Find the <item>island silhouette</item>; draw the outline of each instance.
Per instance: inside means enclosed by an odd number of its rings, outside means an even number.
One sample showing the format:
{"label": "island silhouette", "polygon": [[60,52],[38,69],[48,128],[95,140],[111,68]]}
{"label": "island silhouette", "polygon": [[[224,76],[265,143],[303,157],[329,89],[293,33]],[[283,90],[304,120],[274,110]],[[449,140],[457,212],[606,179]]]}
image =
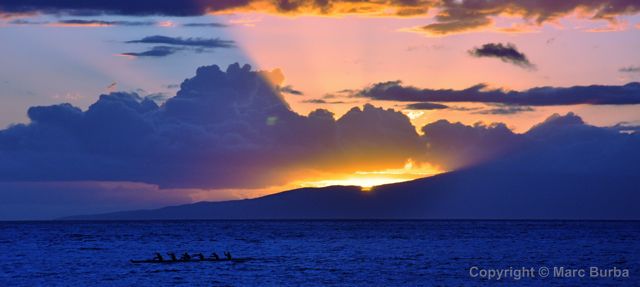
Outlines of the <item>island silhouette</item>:
{"label": "island silhouette", "polygon": [[211,202],[201,202],[149,210],[138,210],[67,217],[63,220],[190,220],[199,219],[222,220],[251,219],[448,219],[525,220],[529,219],[550,220],[640,220],[640,210],[636,207],[640,199],[638,182],[632,174],[601,173],[595,174],[548,170],[523,172],[503,163],[494,163],[406,182],[377,186],[366,192],[360,186],[331,186],[320,188],[301,188],[252,199]]}

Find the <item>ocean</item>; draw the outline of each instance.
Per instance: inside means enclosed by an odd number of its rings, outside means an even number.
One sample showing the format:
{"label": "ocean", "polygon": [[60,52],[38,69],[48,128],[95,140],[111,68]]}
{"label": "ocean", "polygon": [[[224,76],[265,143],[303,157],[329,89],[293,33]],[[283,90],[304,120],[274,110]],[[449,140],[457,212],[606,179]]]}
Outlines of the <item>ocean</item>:
{"label": "ocean", "polygon": [[[640,222],[552,221],[141,221],[119,222],[0,222],[0,286],[469,286],[505,284],[528,286],[640,286]],[[133,264],[129,259],[150,259],[154,252],[197,253],[222,253],[227,250],[236,258],[252,258],[245,262],[195,262],[164,264]]]}

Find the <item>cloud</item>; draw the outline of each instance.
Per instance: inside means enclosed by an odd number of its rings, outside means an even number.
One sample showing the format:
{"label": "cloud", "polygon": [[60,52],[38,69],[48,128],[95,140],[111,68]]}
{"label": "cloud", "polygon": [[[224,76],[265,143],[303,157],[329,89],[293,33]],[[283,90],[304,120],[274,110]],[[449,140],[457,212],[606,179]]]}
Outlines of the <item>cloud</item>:
{"label": "cloud", "polygon": [[[623,124],[611,127],[596,127],[587,124],[576,114],[554,115],[522,134],[514,133],[503,123],[465,125],[441,120],[425,125],[420,135],[402,112],[367,105],[353,108],[337,119],[329,110],[317,109],[305,116],[295,113],[269,79],[283,78],[279,71],[252,71],[250,66],[234,64],[223,70],[214,65],[197,68],[195,76],[182,82],[175,96],[157,105],[155,96],[142,97],[134,93],[117,92],[103,95],[85,111],[70,104],[30,107],[27,112],[30,123],[17,124],[0,131],[0,218],[42,204],[49,209],[42,214],[58,214],[68,202],[77,207],[71,211],[83,213],[79,205],[107,211],[130,206],[137,208],[144,202],[154,205],[188,201],[187,196],[206,189],[240,189],[278,186],[314,174],[350,173],[382,170],[402,166],[408,158],[437,165],[445,170],[464,169],[481,164],[490,169],[502,170],[502,175],[547,171],[568,176],[592,176],[601,174],[635,176],[635,167],[640,160],[640,135],[634,125]],[[617,88],[638,88],[639,84],[631,85]]]}
{"label": "cloud", "polygon": [[155,93],[149,94],[145,96],[145,99],[149,99],[157,103],[160,103],[165,101],[171,97],[169,95],[165,93],[159,92],[160,93]]}
{"label": "cloud", "polygon": [[328,102],[326,100],[322,99],[309,99],[301,101],[304,103],[321,104],[327,104]]}
{"label": "cloud", "polygon": [[338,119],[326,110],[315,110],[306,117],[293,112],[280,94],[267,79],[277,77],[278,71],[252,71],[249,65],[232,64],[225,71],[214,65],[198,68],[195,76],[184,81],[176,95],[159,105],[152,98],[144,98],[134,93],[117,92],[103,95],[85,111],[69,104],[35,107],[28,109],[30,123],[16,125],[0,131],[0,182],[105,181],[138,182],[156,185],[162,188],[259,188],[284,184],[316,172],[351,173],[357,171],[377,170],[402,166],[407,158],[418,156],[421,148],[420,137],[404,113],[368,106],[354,108]]}
{"label": "cloud", "polygon": [[181,26],[186,27],[206,27],[221,28],[228,27],[228,25],[221,23],[214,22],[211,22],[207,23],[186,23]]}
{"label": "cloud", "polygon": [[443,35],[480,30],[493,26],[493,18],[500,16],[511,16],[519,17],[528,22],[539,25],[557,20],[570,15],[578,14],[583,17],[595,20],[606,20],[612,23],[616,22],[618,16],[637,14],[640,10],[640,4],[633,0],[608,0],[604,1],[582,0],[560,1],[519,1],[515,0],[495,1],[490,0],[468,1],[445,0],[437,3],[438,12],[436,22],[413,29],[430,35]]}
{"label": "cloud", "polygon": [[48,24],[51,22],[45,21],[35,21],[24,19],[17,19],[10,21],[9,24],[18,25],[43,25]]}
{"label": "cloud", "polygon": [[542,106],[575,105],[579,104],[600,105],[627,105],[640,104],[640,83],[634,82],[621,86],[594,85],[588,86],[558,87],[537,87],[522,91],[505,91],[501,89],[488,89],[486,84],[480,84],[463,90],[441,89],[421,89],[410,86],[403,86],[400,81],[388,81],[374,84],[362,90],[355,92],[353,96],[382,100],[406,102],[469,102],[502,104],[507,105]]}
{"label": "cloud", "polygon": [[428,149],[424,157],[434,164],[450,169],[465,168],[480,164],[514,174],[545,171],[569,175],[585,174],[600,175],[632,175],[634,171],[633,167],[640,158],[640,133],[621,133],[619,127],[597,127],[586,124],[577,114],[569,113],[565,115],[554,114],[528,131],[522,134],[515,134],[502,123],[486,124],[480,123],[470,126],[441,120],[424,126],[422,137]]}
{"label": "cloud", "polygon": [[0,15],[15,14],[32,14],[39,13],[59,15],[127,15],[132,16],[153,15],[176,16],[196,16],[219,13],[232,13],[253,12],[292,15],[328,15],[335,16],[358,15],[374,17],[425,17],[429,11],[436,10],[435,21],[412,30],[433,35],[445,35],[488,28],[492,26],[494,17],[505,16],[522,18],[525,22],[539,25],[577,14],[582,17],[598,20],[606,20],[614,24],[619,16],[637,14],[640,10],[640,4],[635,0],[611,0],[529,1],[507,0],[500,1],[486,0],[467,1],[447,0],[438,1],[428,0],[362,0],[358,1],[348,0],[307,0],[285,1],[253,0],[193,0],[179,1],[163,0],[150,2],[140,0],[126,1],[122,0],[102,1],[95,0],[79,1],[11,0],[0,3]]}
{"label": "cloud", "polygon": [[[606,127],[597,127],[586,124],[578,115],[571,113],[564,115],[554,114],[522,135],[525,140],[524,144],[515,146],[509,156],[495,163],[498,168],[507,168],[515,172],[532,172],[543,169],[556,173],[574,175],[589,174],[593,176],[605,175],[626,176],[633,176],[635,171],[633,166],[640,158],[640,134],[628,134]],[[514,164],[519,162],[527,164]]]}
{"label": "cloud", "polygon": [[171,45],[193,47],[209,49],[214,48],[235,48],[235,42],[231,40],[222,40],[218,38],[189,38],[173,37],[157,35],[152,36],[148,36],[138,40],[133,40],[125,42],[128,43],[158,44]]}
{"label": "cloud", "polygon": [[535,69],[535,65],[532,64],[528,59],[525,54],[519,51],[514,44],[509,43],[505,45],[501,43],[488,43],[478,47],[469,50],[469,54],[475,57],[484,57],[497,58],[504,62],[509,63],[528,69]]}
{"label": "cloud", "polygon": [[501,105],[499,106],[494,108],[482,110],[480,111],[474,112],[474,114],[481,114],[502,115],[510,115],[519,113],[523,112],[534,111],[534,109],[528,106],[517,106]]}
{"label": "cloud", "polygon": [[69,19],[54,22],[44,21],[33,21],[25,19],[15,19],[17,20],[10,21],[9,24],[18,25],[42,25],[58,27],[101,27],[124,26],[151,26],[158,25],[158,22],[154,21],[125,21],[123,20],[119,21],[97,20]]}
{"label": "cloud", "polygon": [[91,15],[102,15],[106,14],[115,15],[143,16],[150,15],[181,16],[195,16],[204,15],[210,12],[220,11],[233,8],[246,6],[252,1],[246,0],[206,0],[202,1],[198,0],[174,1],[170,0],[151,1],[137,0],[127,1],[121,0],[101,1],[97,0],[77,1],[17,0],[8,0],[0,4],[0,11],[7,13],[32,13],[80,15],[84,16]]}
{"label": "cloud", "polygon": [[415,30],[420,31],[426,32],[433,35],[443,35],[455,33],[459,33],[477,29],[490,26],[493,22],[491,19],[484,17],[468,17],[464,15],[456,15],[459,17],[455,17],[439,15],[436,18],[438,22],[426,25]]}
{"label": "cloud", "polygon": [[280,91],[284,93],[295,95],[303,95],[305,94],[301,91],[295,89],[290,85],[286,85],[288,86],[280,87],[279,86]]}
{"label": "cloud", "polygon": [[640,66],[626,66],[628,67],[623,67],[618,70],[619,72],[628,73],[640,73]]}
{"label": "cloud", "polygon": [[173,54],[183,49],[178,47],[164,46],[155,46],[150,49],[142,52],[130,52],[122,53],[120,54],[126,56],[141,57],[165,57]]}
{"label": "cloud", "polygon": [[448,106],[441,104],[426,102],[422,102],[418,103],[409,104],[405,107],[408,109],[421,110],[430,110],[445,109],[449,108]]}
{"label": "cloud", "polygon": [[425,141],[426,151],[423,157],[433,164],[446,168],[448,170],[453,170],[474,165],[484,161],[498,157],[506,152],[520,140],[519,136],[511,131],[505,124],[500,123],[487,125],[482,123],[478,123],[472,126],[464,125],[460,123],[451,123],[445,120],[440,120],[426,125],[421,129],[423,133],[422,139]]}
{"label": "cloud", "polygon": [[633,133],[640,134],[640,124],[636,123],[637,124],[633,124],[626,122],[622,122],[608,128],[610,128],[610,129],[621,132],[628,133]]}
{"label": "cloud", "polygon": [[0,182],[0,220],[48,220],[62,216],[77,214],[89,214],[97,212],[119,211],[125,209],[139,209],[156,208],[164,206],[192,202],[189,195],[198,191],[186,189],[161,189],[156,185],[127,182],[110,182],[77,181],[73,182]]}
{"label": "cloud", "polygon": [[193,51],[197,53],[206,52],[216,48],[235,48],[235,42],[230,40],[222,40],[218,38],[185,38],[156,35],[142,38],[143,39],[127,41],[126,43],[133,44],[161,44],[161,46],[155,46],[146,51],[140,52],[132,52],[122,53],[119,55],[139,57],[165,57],[174,54],[179,51]]}
{"label": "cloud", "polygon": [[324,99],[309,99],[301,101],[302,103],[317,104],[355,104],[358,102],[356,101],[342,101],[340,100],[328,101]]}
{"label": "cloud", "polygon": [[149,26],[156,25],[156,21],[115,21],[93,20],[87,20],[71,19],[69,20],[63,20],[56,22],[56,24],[66,26]]}

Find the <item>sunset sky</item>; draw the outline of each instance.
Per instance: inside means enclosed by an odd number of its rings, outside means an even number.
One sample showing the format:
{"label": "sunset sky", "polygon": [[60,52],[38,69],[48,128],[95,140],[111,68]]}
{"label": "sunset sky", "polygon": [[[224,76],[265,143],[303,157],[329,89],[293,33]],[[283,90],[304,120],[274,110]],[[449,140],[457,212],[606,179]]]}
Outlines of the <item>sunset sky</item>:
{"label": "sunset sky", "polygon": [[[631,131],[640,126],[640,83],[640,40],[640,3],[631,0],[507,1],[372,0],[368,1],[278,1],[256,0],[230,1],[86,1],[0,0],[0,159],[0,198],[8,202],[5,217],[33,216],[20,210],[35,206],[44,210],[34,217],[151,207],[197,201],[252,197],[298,187],[349,184],[368,186],[422,177],[467,166],[486,157],[473,155],[462,160],[424,150],[430,135],[422,127],[441,120],[489,130],[505,127],[520,135],[554,114],[574,113],[587,124],[605,128],[627,126]],[[119,109],[121,103],[140,114],[132,115]],[[29,108],[58,105],[50,110]],[[95,113],[86,111],[95,104]]]}

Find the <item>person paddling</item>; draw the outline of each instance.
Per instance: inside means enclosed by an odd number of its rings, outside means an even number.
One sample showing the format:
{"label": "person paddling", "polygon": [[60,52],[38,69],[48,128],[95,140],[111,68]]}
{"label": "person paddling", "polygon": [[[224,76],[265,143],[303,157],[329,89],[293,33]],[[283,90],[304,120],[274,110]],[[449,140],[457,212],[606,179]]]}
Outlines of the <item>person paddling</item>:
{"label": "person paddling", "polygon": [[183,261],[190,261],[191,259],[191,257],[186,251],[181,257],[180,259]]}
{"label": "person paddling", "polygon": [[171,253],[167,253],[170,257],[172,261],[177,261],[177,258],[175,253],[173,252],[169,252]]}
{"label": "person paddling", "polygon": [[155,255],[156,256],[152,259],[154,260],[162,262],[164,261],[164,259],[160,253],[156,252]]}
{"label": "person paddling", "polygon": [[197,253],[193,255],[195,256],[193,257],[197,257],[199,259],[197,260],[204,261],[205,259],[205,258],[203,254],[201,253]]}
{"label": "person paddling", "polygon": [[218,254],[214,252],[211,254],[211,258],[215,260],[220,260],[220,258]]}
{"label": "person paddling", "polygon": [[230,252],[226,251],[225,250],[224,254],[227,260],[232,260],[232,256],[231,256]]}

